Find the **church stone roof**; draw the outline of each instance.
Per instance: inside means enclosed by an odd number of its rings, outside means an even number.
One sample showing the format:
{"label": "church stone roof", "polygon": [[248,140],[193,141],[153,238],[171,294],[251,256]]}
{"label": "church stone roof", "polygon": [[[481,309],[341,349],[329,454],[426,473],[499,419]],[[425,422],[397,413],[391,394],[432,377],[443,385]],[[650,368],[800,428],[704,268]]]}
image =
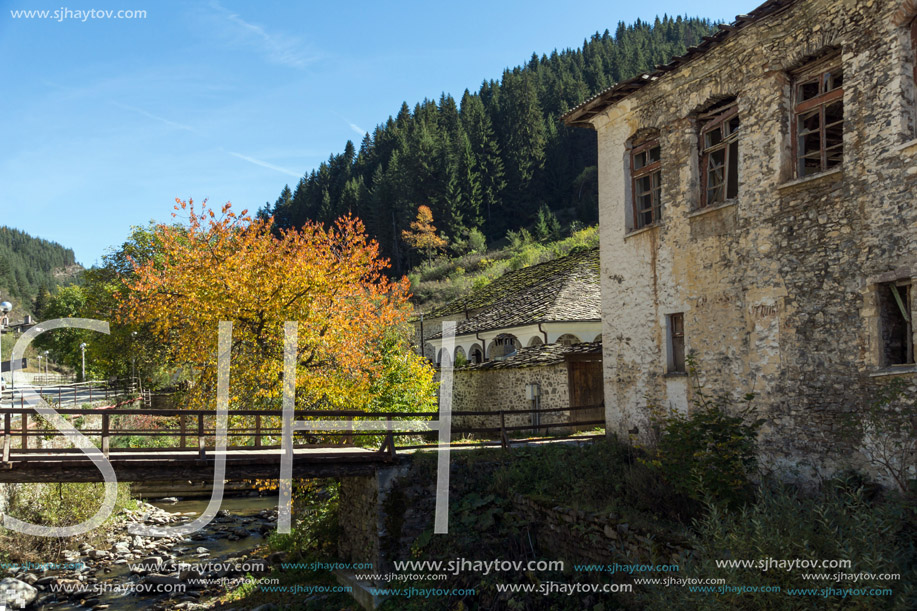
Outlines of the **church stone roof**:
{"label": "church stone roof", "polygon": [[562,362],[570,355],[585,354],[595,354],[600,355],[602,343],[598,342],[587,342],[566,346],[562,344],[554,343],[519,349],[516,353],[503,359],[467,365],[457,369],[464,370],[479,370],[502,369],[552,365]]}
{"label": "church stone roof", "polygon": [[[457,321],[456,336],[466,334],[547,322],[574,322],[599,321],[601,317],[600,269],[598,247],[579,251],[564,257],[505,274],[480,291],[476,291],[433,312],[429,316],[444,316],[478,308],[484,309],[467,320]],[[438,332],[429,339],[441,337]]]}

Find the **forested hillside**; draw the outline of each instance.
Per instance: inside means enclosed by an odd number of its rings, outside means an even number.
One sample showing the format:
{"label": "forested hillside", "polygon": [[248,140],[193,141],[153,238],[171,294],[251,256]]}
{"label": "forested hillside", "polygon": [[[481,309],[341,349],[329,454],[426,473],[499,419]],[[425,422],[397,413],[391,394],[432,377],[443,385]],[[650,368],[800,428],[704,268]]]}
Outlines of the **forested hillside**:
{"label": "forested hillside", "polygon": [[59,244],[31,236],[24,232],[7,227],[0,227],[0,299],[10,301],[16,306],[12,318],[17,321],[24,313],[38,314],[35,305],[39,311],[49,291],[61,282],[71,280],[78,269],[73,251]]}
{"label": "forested hillside", "polygon": [[561,222],[596,223],[597,217],[596,149],[594,132],[563,127],[558,118],[567,110],[605,88],[669,60],[699,42],[715,28],[709,20],[662,17],[652,24],[639,21],[627,27],[621,22],[613,36],[608,30],[585,41],[582,48],[532,57],[526,65],[506,70],[500,81],[486,80],[475,94],[466,90],[458,102],[449,94],[416,104],[413,109],[405,102],[395,117],[391,117],[364,138],[358,149],[348,140],[342,153],[333,155],[292,188],[285,186],[275,204],[267,204],[259,213],[274,215],[279,227],[296,227],[308,220],[328,222],[348,212],[360,217],[392,262],[395,272],[402,272],[422,259],[404,241],[402,234],[416,218],[418,205],[430,206],[437,229],[454,243],[465,239],[471,229],[480,229],[489,241],[503,237],[507,231],[531,224],[544,206],[554,212]]}

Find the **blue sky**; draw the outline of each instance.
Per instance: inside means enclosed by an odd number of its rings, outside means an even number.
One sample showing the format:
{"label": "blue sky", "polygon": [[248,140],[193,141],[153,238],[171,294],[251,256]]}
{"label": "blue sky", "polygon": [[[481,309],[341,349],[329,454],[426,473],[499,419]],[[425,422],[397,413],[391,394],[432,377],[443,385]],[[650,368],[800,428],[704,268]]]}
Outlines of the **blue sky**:
{"label": "blue sky", "polygon": [[[579,46],[593,32],[666,13],[730,20],[760,4],[760,0],[650,3],[582,0],[569,7],[555,1],[434,3],[420,2],[279,2],[100,0],[82,3],[0,0],[0,135],[0,222],[73,248],[82,264],[94,265],[109,247],[122,243],[131,226],[169,218],[176,196],[255,210],[329,156],[394,114],[405,99],[410,104],[448,92],[459,98],[466,87],[475,91],[484,79],[499,78],[504,68],[526,62],[532,53]],[[75,10],[146,10],[146,19],[75,18]],[[64,19],[14,19],[11,10],[69,10]]]}

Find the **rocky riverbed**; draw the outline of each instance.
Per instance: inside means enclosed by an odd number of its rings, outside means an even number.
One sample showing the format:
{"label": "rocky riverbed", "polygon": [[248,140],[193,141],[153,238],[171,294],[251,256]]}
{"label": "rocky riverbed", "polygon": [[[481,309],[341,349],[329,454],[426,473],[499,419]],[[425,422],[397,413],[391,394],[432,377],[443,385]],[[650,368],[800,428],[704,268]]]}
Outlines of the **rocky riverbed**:
{"label": "rocky riverbed", "polygon": [[0,603],[6,599],[7,608],[71,610],[113,610],[145,608],[154,610],[179,609],[190,611],[209,608],[205,601],[268,571],[271,563],[281,560],[277,555],[267,558],[256,557],[251,553],[276,526],[276,509],[262,509],[248,515],[223,510],[203,529],[188,536],[144,537],[129,534],[128,529],[131,524],[154,526],[178,525],[193,520],[198,513],[193,511],[168,511],[142,501],[137,509],[123,511],[121,518],[112,528],[104,544],[96,547],[83,543],[76,549],[64,551],[60,563],[33,567],[8,568],[4,579],[0,580]]}

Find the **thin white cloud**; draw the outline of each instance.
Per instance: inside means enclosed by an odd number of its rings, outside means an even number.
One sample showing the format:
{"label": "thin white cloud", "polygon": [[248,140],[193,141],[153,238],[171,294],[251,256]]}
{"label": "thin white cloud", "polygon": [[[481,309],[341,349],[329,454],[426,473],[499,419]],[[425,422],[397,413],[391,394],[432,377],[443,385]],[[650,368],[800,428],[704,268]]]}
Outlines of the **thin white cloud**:
{"label": "thin white cloud", "polygon": [[362,137],[367,135],[368,132],[357,125],[353,123],[348,121],[348,124],[351,129]]}
{"label": "thin white cloud", "polygon": [[269,32],[262,26],[245,20],[237,14],[225,8],[218,1],[214,0],[210,3],[211,8],[217,11],[229,22],[235,25],[234,32],[239,40],[259,48],[269,61],[294,68],[301,69],[319,59],[320,55],[310,52],[300,39],[282,34]]}
{"label": "thin white cloud", "polygon": [[193,127],[167,119],[149,112],[140,108],[126,105],[115,102],[111,102],[114,106],[137,113],[149,118],[178,129],[191,132],[195,131]]}
{"label": "thin white cloud", "polygon": [[246,161],[255,165],[276,171],[293,177],[300,178],[301,175],[290,170],[271,164],[267,162],[231,151],[228,151],[230,155]]}

